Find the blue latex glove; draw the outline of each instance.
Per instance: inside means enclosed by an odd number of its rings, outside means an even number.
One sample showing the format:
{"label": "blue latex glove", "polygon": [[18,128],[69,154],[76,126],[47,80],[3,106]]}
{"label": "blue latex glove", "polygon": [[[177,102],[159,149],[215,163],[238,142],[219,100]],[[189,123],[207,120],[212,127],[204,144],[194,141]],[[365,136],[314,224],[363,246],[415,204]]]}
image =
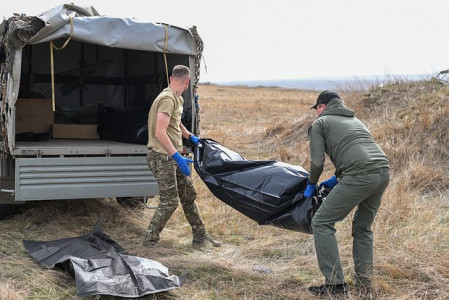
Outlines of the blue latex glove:
{"label": "blue latex glove", "polygon": [[315,192],[316,190],[316,184],[313,184],[308,181],[306,182],[308,183],[306,188],[304,192],[304,196],[307,198],[311,197]]}
{"label": "blue latex glove", "polygon": [[197,146],[200,140],[200,138],[192,134],[191,134],[189,138],[190,141],[196,146]]}
{"label": "blue latex glove", "polygon": [[190,169],[187,164],[194,161],[192,159],[184,158],[177,152],[175,152],[172,156],[173,159],[175,160],[179,167],[182,173],[187,176],[190,176],[191,172],[190,173]]}
{"label": "blue latex glove", "polygon": [[335,175],[329,179],[326,180],[320,183],[319,188],[320,191],[323,186],[325,186],[324,187],[332,189],[334,186],[338,184],[338,181]]}

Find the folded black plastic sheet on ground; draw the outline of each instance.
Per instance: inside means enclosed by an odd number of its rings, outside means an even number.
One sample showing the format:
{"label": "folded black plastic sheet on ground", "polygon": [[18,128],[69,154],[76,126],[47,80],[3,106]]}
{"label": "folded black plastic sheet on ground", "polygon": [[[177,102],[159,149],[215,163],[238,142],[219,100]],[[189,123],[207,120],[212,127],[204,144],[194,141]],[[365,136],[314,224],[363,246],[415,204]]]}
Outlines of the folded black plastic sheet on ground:
{"label": "folded black plastic sheet on ground", "polygon": [[311,220],[322,200],[322,196],[317,197],[305,198],[303,193],[307,185],[308,172],[301,167],[273,160],[259,161],[246,159],[239,154],[224,147],[212,139],[201,139],[199,145],[195,148],[194,167],[200,177],[215,196],[220,200],[262,225],[272,225],[282,228],[311,234]]}
{"label": "folded black plastic sheet on ground", "polygon": [[23,241],[26,250],[32,257],[48,269],[60,266],[70,273],[75,279],[78,297],[83,297],[95,295],[107,295],[125,297],[138,297],[150,294],[169,290],[180,287],[185,280],[183,276],[178,277],[174,275],[169,276],[167,268],[158,262],[149,259],[128,255],[121,246],[104,234],[100,223],[98,223],[92,232],[82,236],[46,242],[26,240]]}

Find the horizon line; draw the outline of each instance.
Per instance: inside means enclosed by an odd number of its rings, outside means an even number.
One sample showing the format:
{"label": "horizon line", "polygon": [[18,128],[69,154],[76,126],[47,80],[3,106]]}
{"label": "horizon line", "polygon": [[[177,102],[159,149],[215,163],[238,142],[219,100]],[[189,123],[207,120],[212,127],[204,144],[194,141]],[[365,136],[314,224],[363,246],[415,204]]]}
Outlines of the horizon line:
{"label": "horizon line", "polygon": [[416,73],[414,74],[394,74],[372,75],[348,75],[332,76],[310,77],[286,78],[273,78],[271,79],[267,78],[263,79],[229,79],[207,80],[201,80],[200,78],[200,83],[224,83],[247,82],[263,82],[286,81],[300,81],[321,80],[325,81],[340,80],[346,80],[350,79],[357,80],[378,80],[393,79],[397,79],[401,77],[416,77],[420,79],[423,79],[430,76],[437,76],[433,73]]}

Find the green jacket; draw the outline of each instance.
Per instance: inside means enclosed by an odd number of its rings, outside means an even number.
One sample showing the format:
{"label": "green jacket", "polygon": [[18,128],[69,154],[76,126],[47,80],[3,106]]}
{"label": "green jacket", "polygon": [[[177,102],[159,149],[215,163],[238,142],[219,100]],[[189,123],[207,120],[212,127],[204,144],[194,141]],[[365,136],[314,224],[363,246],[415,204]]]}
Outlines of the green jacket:
{"label": "green jacket", "polygon": [[371,134],[364,124],[355,117],[355,113],[344,105],[340,99],[334,98],[328,104],[323,112],[313,123],[309,130],[311,163],[310,168],[309,181],[312,183],[317,183],[322,172],[325,160],[325,153],[329,156],[336,169],[335,174],[339,179],[344,175],[353,175],[380,168],[389,167],[387,157],[383,151],[374,140]]}

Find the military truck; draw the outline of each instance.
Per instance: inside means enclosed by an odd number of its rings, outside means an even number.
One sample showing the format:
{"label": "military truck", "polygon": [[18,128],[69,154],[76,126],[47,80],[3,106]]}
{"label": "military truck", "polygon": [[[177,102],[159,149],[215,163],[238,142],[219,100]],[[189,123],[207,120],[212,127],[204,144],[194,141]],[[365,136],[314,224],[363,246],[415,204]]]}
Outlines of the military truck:
{"label": "military truck", "polygon": [[[16,15],[4,20],[0,27],[0,84],[1,141],[0,158],[0,216],[5,213],[9,205],[29,201],[98,198],[109,197],[151,197],[158,193],[157,184],[146,163],[147,143],[147,114],[153,101],[160,91],[168,85],[169,73],[176,64],[188,65],[192,72],[190,87],[183,95],[184,103],[183,123],[193,134],[198,132],[197,108],[195,101],[203,44],[195,26],[186,28],[160,23],[143,22],[128,18],[119,18],[101,15],[92,7],[81,7],[71,4],[65,4],[46,11],[37,16]],[[185,141],[185,154],[191,153],[191,146]]]}

